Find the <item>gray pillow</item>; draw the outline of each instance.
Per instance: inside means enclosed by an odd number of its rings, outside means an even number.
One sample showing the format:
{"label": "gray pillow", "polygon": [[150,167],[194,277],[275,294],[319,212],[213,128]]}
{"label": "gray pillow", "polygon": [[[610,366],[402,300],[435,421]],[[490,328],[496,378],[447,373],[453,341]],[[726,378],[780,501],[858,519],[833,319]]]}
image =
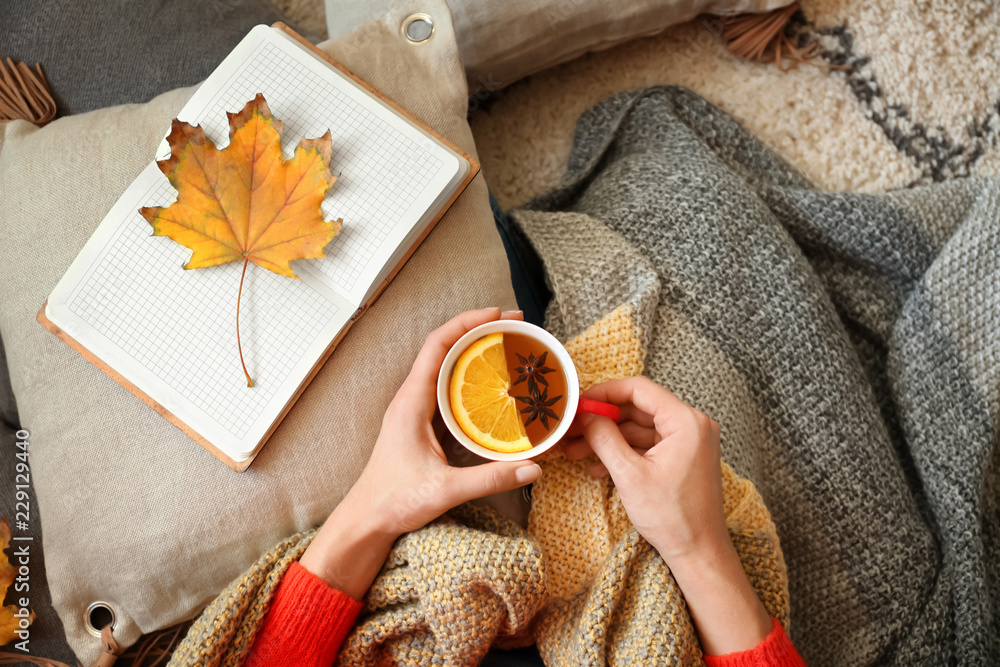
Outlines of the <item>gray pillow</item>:
{"label": "gray pillow", "polygon": [[[790,4],[792,0],[631,0],[627,2],[602,0],[506,0],[502,3],[480,0],[448,0],[460,54],[466,73],[474,104],[483,100],[491,93],[524,77],[593,51],[598,51],[635,38],[655,34],[672,25],[685,22],[702,13],[727,14],[767,11]],[[397,0],[326,0],[328,35],[333,38],[378,15]]]}
{"label": "gray pillow", "polygon": [[42,65],[52,87],[60,116],[121,104],[146,102],[165,91],[198,83],[208,75],[254,25],[286,20],[269,0],[158,1],[104,0],[89,3],[76,0],[0,0],[0,56]]}

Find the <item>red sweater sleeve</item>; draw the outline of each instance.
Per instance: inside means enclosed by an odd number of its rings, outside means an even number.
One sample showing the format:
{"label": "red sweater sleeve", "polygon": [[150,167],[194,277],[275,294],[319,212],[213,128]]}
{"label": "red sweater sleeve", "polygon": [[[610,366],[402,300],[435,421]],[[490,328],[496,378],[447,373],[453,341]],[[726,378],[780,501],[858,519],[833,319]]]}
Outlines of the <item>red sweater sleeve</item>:
{"label": "red sweater sleeve", "polygon": [[249,653],[241,667],[266,667],[292,665],[303,667],[330,667],[363,605],[342,592],[331,587],[295,561],[284,575]]}
{"label": "red sweater sleeve", "polygon": [[754,648],[746,651],[731,653],[720,656],[711,656],[705,655],[704,659],[707,667],[805,667],[803,662],[783,628],[778,621],[774,618],[772,630],[769,635]]}
{"label": "red sweater sleeve", "polygon": [[[296,562],[292,564],[279,586],[263,624],[242,667],[274,667],[292,664],[302,667],[330,667],[363,605],[342,592],[331,587]],[[774,620],[772,632],[759,644],[751,650],[718,656],[704,655],[706,667],[806,667],[778,620]]]}

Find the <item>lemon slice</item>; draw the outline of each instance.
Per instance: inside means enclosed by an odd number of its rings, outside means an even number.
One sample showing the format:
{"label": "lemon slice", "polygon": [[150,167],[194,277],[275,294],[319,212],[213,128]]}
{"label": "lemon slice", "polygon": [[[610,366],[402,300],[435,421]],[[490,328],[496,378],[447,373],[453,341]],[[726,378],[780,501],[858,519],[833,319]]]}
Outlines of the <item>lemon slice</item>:
{"label": "lemon slice", "polygon": [[531,449],[531,444],[513,398],[508,393],[510,378],[506,363],[503,342],[503,332],[486,335],[474,343],[459,357],[452,374],[450,388],[450,399],[452,412],[461,429],[479,445],[498,452],[517,452]]}

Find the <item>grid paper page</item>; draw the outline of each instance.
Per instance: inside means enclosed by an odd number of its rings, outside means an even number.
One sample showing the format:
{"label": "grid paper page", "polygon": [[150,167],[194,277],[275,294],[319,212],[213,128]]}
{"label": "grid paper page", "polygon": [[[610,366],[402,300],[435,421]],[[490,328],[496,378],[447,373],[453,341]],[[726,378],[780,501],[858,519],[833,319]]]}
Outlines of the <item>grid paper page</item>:
{"label": "grid paper page", "polygon": [[64,329],[119,371],[143,390],[236,460],[247,456],[276,418],[287,399],[352,314],[351,306],[321,286],[283,277],[252,264],[248,266],[240,312],[243,355],[256,386],[248,389],[240,364],[236,336],[236,300],[243,264],[235,263],[189,271],[182,269],[192,252],[166,238],[150,236],[150,226],[138,212],[141,205],[168,205],[177,195],[155,165],[149,165],[108,216],[115,224],[102,225],[71,269],[50,298],[50,308],[64,309],[76,317]]}
{"label": "grid paper page", "polygon": [[[326,220],[343,218],[343,230],[326,248],[327,259],[292,263],[302,281],[294,281],[252,265],[248,267],[240,314],[243,354],[256,387],[246,388],[235,337],[236,297],[242,265],[236,263],[191,271],[183,270],[191,251],[166,238],[153,237],[138,208],[172,203],[177,195],[155,164],[150,164],[116,203],[50,296],[46,312],[52,321],[108,365],[234,460],[246,460],[267,432],[325,350],[346,324],[399,246],[417,230],[437,200],[458,182],[464,161],[278,30],[258,25],[205,81],[177,117],[201,126],[220,149],[229,143],[226,112],[237,112],[258,93],[263,93],[274,116],[284,122],[283,149],[288,158],[301,137],[318,137],[331,130],[333,145],[331,171],[340,178],[322,203]],[[164,158],[165,140],[157,158]]]}
{"label": "grid paper page", "polygon": [[178,117],[201,124],[207,136],[219,146],[228,144],[228,123],[225,113],[238,111],[258,93],[263,93],[273,115],[284,122],[282,145],[287,158],[302,137],[314,138],[331,131],[333,144],[331,171],[338,179],[321,206],[327,220],[343,218],[342,232],[326,247],[326,258],[309,262],[304,271],[315,271],[326,278],[330,286],[359,307],[373,282],[410,231],[454,177],[459,166],[455,157],[359,89],[357,85],[304,51],[275,29],[261,26],[254,30],[200,88]]}

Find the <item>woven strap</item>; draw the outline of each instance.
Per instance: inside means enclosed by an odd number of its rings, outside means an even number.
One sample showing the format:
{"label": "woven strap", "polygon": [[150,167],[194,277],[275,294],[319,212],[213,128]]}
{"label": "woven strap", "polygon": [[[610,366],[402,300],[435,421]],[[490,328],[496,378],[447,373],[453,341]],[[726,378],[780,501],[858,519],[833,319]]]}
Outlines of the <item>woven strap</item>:
{"label": "woven strap", "polygon": [[115,639],[110,625],[106,625],[101,632],[101,639],[104,650],[92,667],[112,667],[124,650],[117,643]]}
{"label": "woven strap", "polygon": [[5,63],[0,59],[0,122],[15,120],[26,120],[40,126],[50,122],[56,116],[56,105],[45,76],[40,64],[36,63],[34,72],[23,62],[14,62],[11,58],[7,58]]}
{"label": "woven strap", "polygon": [[798,49],[786,33],[786,29],[792,17],[799,9],[799,2],[794,2],[786,6],[767,12],[752,12],[722,19],[722,36],[729,51],[739,58],[760,63],[771,62],[783,70],[792,69],[819,55],[819,44],[814,42]]}

